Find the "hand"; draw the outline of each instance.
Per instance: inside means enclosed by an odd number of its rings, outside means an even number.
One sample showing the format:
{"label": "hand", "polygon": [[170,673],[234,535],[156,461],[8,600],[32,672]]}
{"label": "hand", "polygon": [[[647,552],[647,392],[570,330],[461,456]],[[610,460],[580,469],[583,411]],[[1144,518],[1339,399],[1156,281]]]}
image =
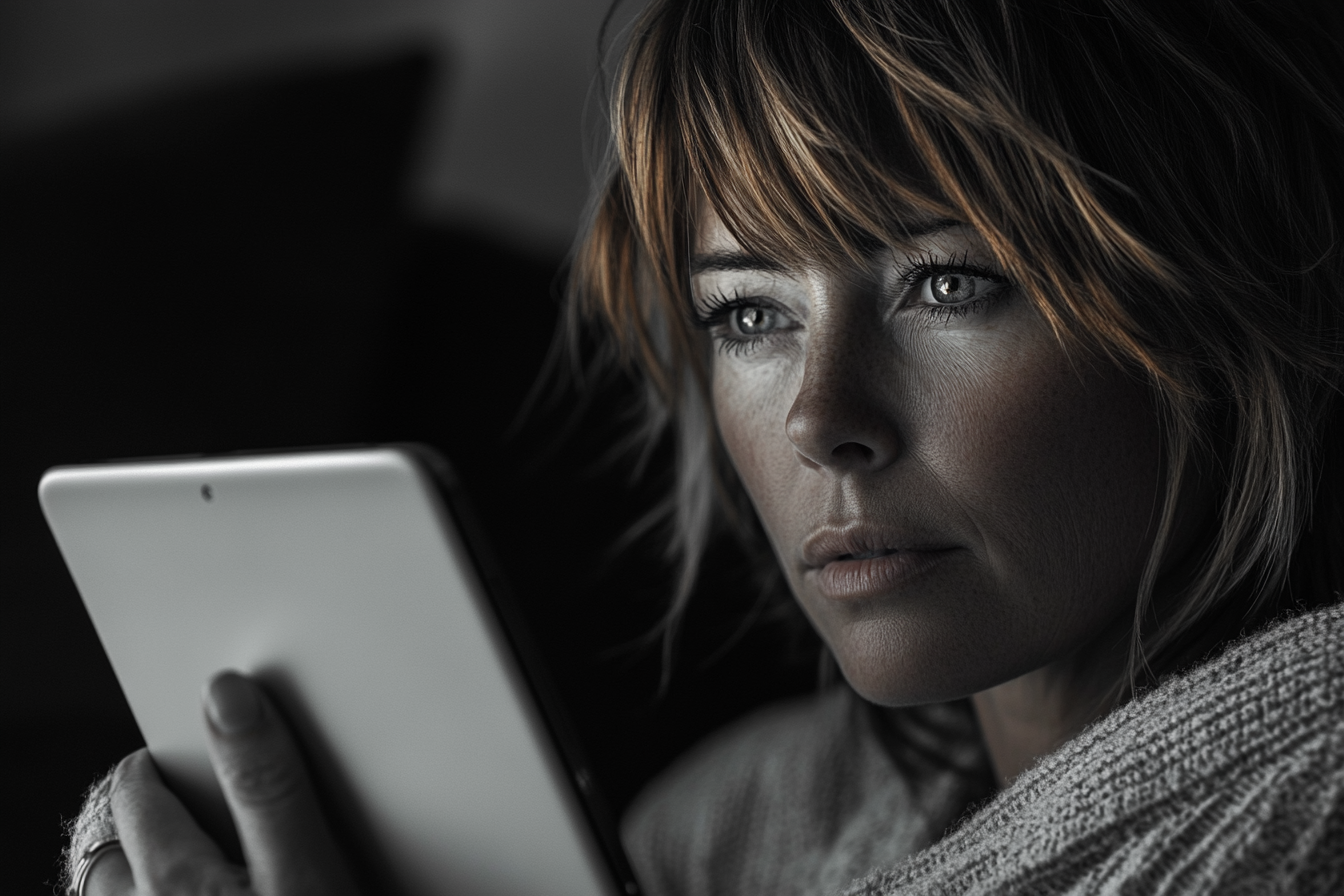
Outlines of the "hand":
{"label": "hand", "polygon": [[257,685],[235,672],[217,674],[207,686],[205,695],[206,723],[211,760],[234,819],[247,863],[245,868],[229,862],[164,785],[145,749],[127,756],[115,769],[110,796],[112,811],[124,852],[114,851],[98,860],[92,869],[86,890],[88,896],[159,896],[171,894],[205,894],[229,896],[355,896],[354,882],[319,809],[307,774],[293,740],[274,707]]}

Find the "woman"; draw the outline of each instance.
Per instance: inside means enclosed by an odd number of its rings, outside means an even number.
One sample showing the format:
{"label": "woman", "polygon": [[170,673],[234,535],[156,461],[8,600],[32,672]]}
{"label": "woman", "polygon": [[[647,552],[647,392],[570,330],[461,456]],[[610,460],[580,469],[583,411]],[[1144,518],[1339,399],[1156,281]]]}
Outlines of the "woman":
{"label": "woman", "polygon": [[[688,581],[716,526],[737,533],[781,574],[850,686],[752,717],[698,750],[645,793],[625,823],[628,849],[650,893],[827,892],[854,883],[852,892],[1324,892],[1344,886],[1344,591],[1340,408],[1344,251],[1334,216],[1344,192],[1335,159],[1344,136],[1340,23],[1322,8],[1225,2],[969,3],[874,0],[670,0],[651,4],[633,30],[613,99],[615,156],[574,263],[574,313],[606,322],[610,358],[627,360],[647,382],[647,435],[675,432],[678,454],[673,526]],[[350,892],[285,735],[248,681],[224,674],[206,695],[221,778],[233,801],[256,893]],[[118,768],[110,804],[124,848],[96,864],[89,882],[106,893],[243,882],[159,786],[143,753]]]}

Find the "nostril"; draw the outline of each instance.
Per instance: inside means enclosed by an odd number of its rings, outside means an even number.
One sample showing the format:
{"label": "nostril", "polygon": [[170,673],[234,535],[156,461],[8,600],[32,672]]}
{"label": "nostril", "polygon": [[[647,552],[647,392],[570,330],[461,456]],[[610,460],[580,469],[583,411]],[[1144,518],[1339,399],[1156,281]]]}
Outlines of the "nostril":
{"label": "nostril", "polygon": [[867,464],[873,460],[875,453],[872,448],[860,442],[850,441],[841,444],[832,449],[831,456],[836,462],[843,462]]}

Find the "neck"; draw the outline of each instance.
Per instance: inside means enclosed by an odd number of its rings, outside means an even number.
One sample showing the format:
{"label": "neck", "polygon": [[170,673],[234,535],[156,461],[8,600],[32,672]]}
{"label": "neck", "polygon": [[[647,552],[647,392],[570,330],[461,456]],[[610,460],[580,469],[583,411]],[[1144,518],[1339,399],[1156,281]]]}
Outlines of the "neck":
{"label": "neck", "polygon": [[1108,710],[1111,689],[1127,665],[1128,620],[1122,625],[1114,625],[1070,656],[972,696],[972,702],[993,768],[1001,788],[1041,758],[1059,747]]}

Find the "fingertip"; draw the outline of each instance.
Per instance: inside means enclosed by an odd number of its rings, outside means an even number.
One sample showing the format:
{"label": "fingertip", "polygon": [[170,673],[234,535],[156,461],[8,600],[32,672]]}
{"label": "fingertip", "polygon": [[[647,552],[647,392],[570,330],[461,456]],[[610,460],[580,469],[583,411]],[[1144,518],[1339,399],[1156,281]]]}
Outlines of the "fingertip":
{"label": "fingertip", "polygon": [[141,747],[121,759],[114,768],[109,791],[115,791],[125,785],[128,781],[144,778],[150,771],[155,771],[152,760],[147,747]]}
{"label": "fingertip", "polygon": [[261,722],[264,711],[261,693],[256,685],[246,677],[234,670],[225,670],[214,675],[206,685],[203,692],[203,700],[208,720],[217,733],[227,736],[238,735],[254,729]]}

